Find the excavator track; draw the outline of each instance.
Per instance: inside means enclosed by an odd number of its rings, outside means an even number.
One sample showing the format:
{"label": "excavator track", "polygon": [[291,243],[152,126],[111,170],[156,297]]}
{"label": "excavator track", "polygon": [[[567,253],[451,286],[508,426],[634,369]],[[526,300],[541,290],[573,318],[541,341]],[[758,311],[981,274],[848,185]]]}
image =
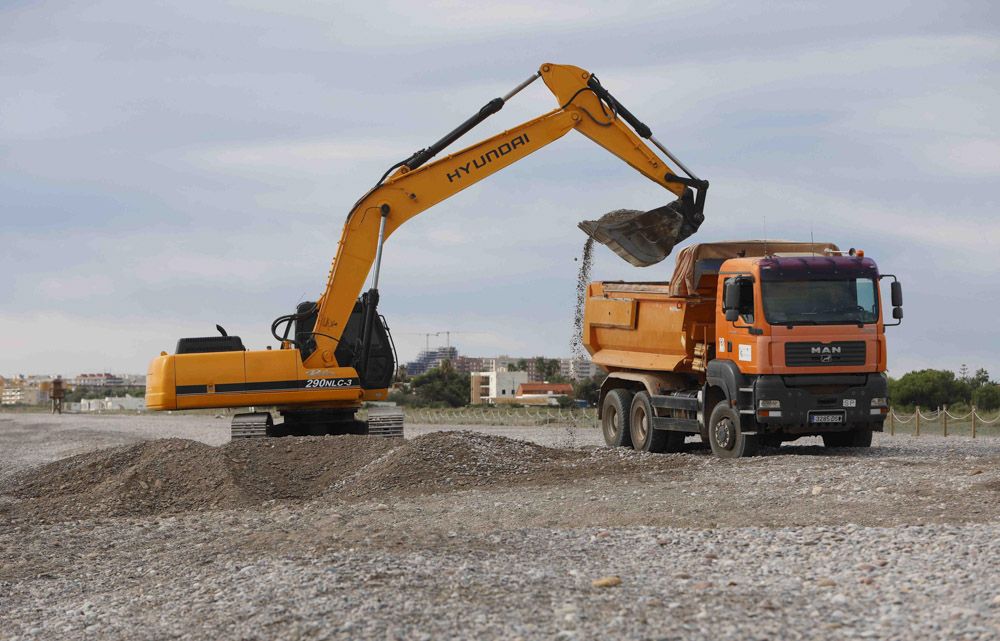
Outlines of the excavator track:
{"label": "excavator track", "polygon": [[231,425],[231,439],[265,438],[271,435],[273,431],[273,420],[269,412],[240,413],[233,417]]}

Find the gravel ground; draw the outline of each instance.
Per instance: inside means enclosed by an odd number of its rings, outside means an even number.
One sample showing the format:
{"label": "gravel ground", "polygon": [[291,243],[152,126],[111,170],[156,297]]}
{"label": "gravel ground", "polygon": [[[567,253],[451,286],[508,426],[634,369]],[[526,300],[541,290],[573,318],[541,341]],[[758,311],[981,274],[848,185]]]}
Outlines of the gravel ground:
{"label": "gravel ground", "polygon": [[652,455],[601,448],[597,430],[553,428],[475,428],[475,433],[434,434],[440,426],[407,426],[408,442],[367,446],[332,438],[292,443],[218,446],[227,442],[228,424],[208,416],[0,416],[0,639],[326,638],[432,639],[603,638],[626,639],[1000,639],[1000,439],[878,437],[871,451],[825,450],[809,439],[753,459],[722,462],[696,446],[684,454]]}

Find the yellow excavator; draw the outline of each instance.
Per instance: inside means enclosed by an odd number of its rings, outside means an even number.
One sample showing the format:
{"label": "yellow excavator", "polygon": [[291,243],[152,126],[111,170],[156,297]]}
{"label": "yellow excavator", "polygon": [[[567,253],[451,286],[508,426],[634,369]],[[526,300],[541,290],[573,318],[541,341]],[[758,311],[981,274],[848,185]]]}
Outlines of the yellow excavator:
{"label": "yellow excavator", "polygon": [[[610,94],[594,75],[579,67],[547,63],[503,97],[496,98],[440,140],[392,166],[349,211],[323,295],[317,301],[298,304],[295,313],[279,316],[270,327],[280,349],[247,350],[238,336],[230,336],[218,325],[220,336],[181,338],[173,355],[163,352],[148,367],[146,405],[151,410],[275,407],[284,421],[276,424],[270,412],[252,411],[233,417],[233,438],[377,432],[354,418],[364,402],[386,400],[395,372],[395,349],[385,319],[378,313],[380,264],[385,241],[403,223],[445,199],[533,153],[575,129],[678,197],[668,205],[646,212],[612,216],[580,224],[584,231],[635,265],[650,265],[663,259],[678,242],[694,233],[702,222],[707,182],[694,175],[652,135],[652,131]],[[506,102],[541,77],[560,105],[556,109],[434,162],[432,158],[503,107]],[[641,140],[646,138],[685,174],[678,174]],[[371,289],[361,292],[373,268]]]}

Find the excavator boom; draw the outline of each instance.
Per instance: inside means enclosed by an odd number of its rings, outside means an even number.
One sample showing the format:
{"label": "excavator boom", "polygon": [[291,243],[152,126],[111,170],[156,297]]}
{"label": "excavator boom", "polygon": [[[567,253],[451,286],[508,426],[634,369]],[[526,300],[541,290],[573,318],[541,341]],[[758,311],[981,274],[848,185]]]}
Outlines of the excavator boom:
{"label": "excavator boom", "polygon": [[[653,137],[651,130],[628,111],[587,71],[571,65],[542,64],[538,72],[502,98],[493,99],[476,114],[439,141],[393,167],[387,176],[354,205],[347,218],[323,297],[319,300],[315,331],[316,349],[303,357],[308,367],[334,364],[335,341],[347,321],[382,244],[403,223],[436,204],[533,153],[575,129],[678,197],[675,203],[646,212],[617,218],[614,222],[595,221],[581,224],[581,229],[635,265],[647,266],[665,258],[676,243],[694,233],[703,220],[704,195],[709,184],[693,176],[679,176],[641,140],[640,134],[651,140],[669,157],[674,157]],[[431,163],[429,159],[501,108],[505,102],[540,77],[557,99],[559,108]]]}

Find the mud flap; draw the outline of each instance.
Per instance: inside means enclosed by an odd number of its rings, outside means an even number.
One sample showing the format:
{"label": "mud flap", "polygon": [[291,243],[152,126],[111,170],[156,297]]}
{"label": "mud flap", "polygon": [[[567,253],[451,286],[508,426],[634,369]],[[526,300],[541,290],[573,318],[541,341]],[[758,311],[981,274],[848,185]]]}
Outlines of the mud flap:
{"label": "mud flap", "polygon": [[616,210],[608,213],[597,220],[580,222],[577,226],[595,240],[608,247],[632,265],[643,267],[658,263],[670,254],[675,245],[695,233],[705,218],[696,206],[691,190],[687,190],[684,196],[667,205],[649,211],[629,210]]}

